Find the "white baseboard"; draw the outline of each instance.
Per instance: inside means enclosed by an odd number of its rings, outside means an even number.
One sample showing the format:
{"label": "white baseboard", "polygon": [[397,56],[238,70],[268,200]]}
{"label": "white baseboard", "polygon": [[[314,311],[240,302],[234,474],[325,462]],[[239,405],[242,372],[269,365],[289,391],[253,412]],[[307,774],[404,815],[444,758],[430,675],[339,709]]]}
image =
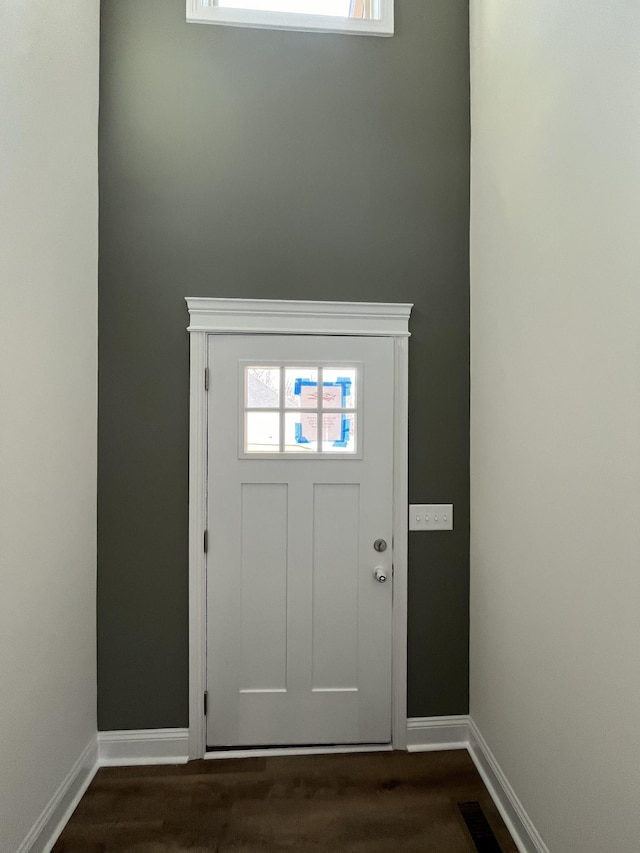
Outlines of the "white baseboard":
{"label": "white baseboard", "polygon": [[98,768],[96,739],[93,737],[62,782],[18,849],[15,853],[47,853],[51,850],[92,780]]}
{"label": "white baseboard", "polygon": [[418,752],[467,748],[469,727],[469,715],[411,718],[407,722],[407,751],[412,752]]}
{"label": "white baseboard", "polygon": [[[188,729],[168,729],[131,730],[98,732],[99,766],[116,766],[185,763],[188,759]],[[408,721],[408,751],[419,751],[467,748],[469,718],[465,716],[450,717],[416,718]],[[245,749],[206,752],[206,758],[231,758],[286,755],[304,755],[330,753],[343,753],[367,751],[387,751],[391,749],[390,745],[363,746],[344,746],[257,750]]]}
{"label": "white baseboard", "polygon": [[483,737],[474,722],[470,718],[468,751],[478,770],[495,804],[521,853],[549,853],[549,849],[545,844]]}
{"label": "white baseboard", "polygon": [[100,766],[122,766],[187,763],[188,759],[188,729],[184,728],[109,731],[98,733],[98,753]]}
{"label": "white baseboard", "polygon": [[[98,732],[99,766],[116,766],[185,763],[188,759],[188,729],[169,729],[130,730]],[[468,716],[454,717],[418,718],[408,721],[408,747],[410,751],[423,751],[431,749],[448,749],[467,748]],[[365,747],[357,746],[251,750],[244,749],[207,752],[206,758],[227,758],[286,755],[306,755],[338,752],[387,751],[392,748],[386,745]]]}

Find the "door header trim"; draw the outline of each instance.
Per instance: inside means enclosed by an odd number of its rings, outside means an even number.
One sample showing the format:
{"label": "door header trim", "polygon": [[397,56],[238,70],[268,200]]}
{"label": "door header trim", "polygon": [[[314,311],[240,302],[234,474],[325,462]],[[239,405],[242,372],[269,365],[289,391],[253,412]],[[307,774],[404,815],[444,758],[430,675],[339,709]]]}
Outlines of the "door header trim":
{"label": "door header trim", "polygon": [[413,303],[384,303],[218,298],[186,297],[190,320],[188,332],[276,334],[316,334],[384,336],[402,337],[409,336],[408,323]]}

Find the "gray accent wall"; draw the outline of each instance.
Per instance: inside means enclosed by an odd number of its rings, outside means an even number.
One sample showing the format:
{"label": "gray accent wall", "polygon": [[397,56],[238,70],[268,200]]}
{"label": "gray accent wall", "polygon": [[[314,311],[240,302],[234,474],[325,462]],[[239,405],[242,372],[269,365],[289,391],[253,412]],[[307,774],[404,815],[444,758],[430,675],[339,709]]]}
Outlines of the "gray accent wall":
{"label": "gray accent wall", "polygon": [[410,346],[410,498],[415,502],[454,502],[455,532],[411,534],[409,561],[409,714],[414,717],[468,712],[469,281],[468,268],[469,107],[468,4],[462,0],[396,0],[396,35],[392,38],[277,32],[186,24],[184,0],[103,0],[100,142],[99,455],[99,725],[102,730],[188,725],[188,342],[185,296],[244,297],[414,302]]}

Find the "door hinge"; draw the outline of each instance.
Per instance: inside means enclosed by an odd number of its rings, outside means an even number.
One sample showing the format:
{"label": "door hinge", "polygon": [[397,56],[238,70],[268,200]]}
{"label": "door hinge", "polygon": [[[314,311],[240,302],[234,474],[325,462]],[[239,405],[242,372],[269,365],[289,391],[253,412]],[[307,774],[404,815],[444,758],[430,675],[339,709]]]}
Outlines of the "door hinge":
{"label": "door hinge", "polygon": [[209,391],[209,368],[207,367],[204,372],[204,385],[205,391]]}
{"label": "door hinge", "polygon": [[203,703],[204,715],[207,716],[208,714],[208,692],[206,691],[205,690],[203,699],[204,699]]}
{"label": "door hinge", "polygon": [[203,543],[203,547],[204,553],[208,553],[208,530],[204,530]]}

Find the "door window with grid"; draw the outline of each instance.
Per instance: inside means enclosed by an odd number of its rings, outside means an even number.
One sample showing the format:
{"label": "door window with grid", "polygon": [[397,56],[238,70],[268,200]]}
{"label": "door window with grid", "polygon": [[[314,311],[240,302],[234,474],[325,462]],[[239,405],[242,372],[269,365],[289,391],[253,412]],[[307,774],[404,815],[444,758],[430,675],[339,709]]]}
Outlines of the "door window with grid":
{"label": "door window with grid", "polygon": [[327,363],[322,365],[268,364],[246,364],[242,365],[243,434],[240,449],[240,456],[272,455],[287,456],[318,456],[337,455],[360,456],[361,411],[360,389],[363,366],[356,364],[336,365]]}

